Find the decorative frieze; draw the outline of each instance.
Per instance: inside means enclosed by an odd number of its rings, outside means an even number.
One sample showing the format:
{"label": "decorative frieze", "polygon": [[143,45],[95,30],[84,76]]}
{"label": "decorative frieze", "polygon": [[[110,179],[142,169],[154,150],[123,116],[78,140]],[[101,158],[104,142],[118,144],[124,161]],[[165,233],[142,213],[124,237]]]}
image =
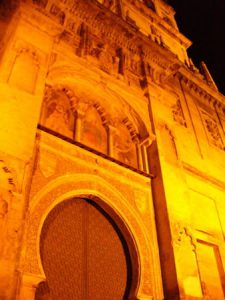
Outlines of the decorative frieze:
{"label": "decorative frieze", "polygon": [[[119,68],[121,74],[121,60],[121,56],[118,56],[118,49],[125,49],[128,54],[125,61],[128,63],[128,68],[132,71],[135,69],[139,75],[141,67],[139,61],[144,59],[144,63],[149,64],[154,68],[158,66],[158,72],[167,72],[166,77],[171,73],[172,67],[177,59],[168,52],[169,55],[165,56],[166,49],[162,52],[158,50],[159,46],[153,41],[143,36],[143,33],[137,33],[133,26],[129,26],[124,20],[118,17],[112,18],[109,11],[100,11],[99,7],[91,3],[87,3],[84,1],[78,1],[58,3],[53,6],[47,5],[39,0],[38,4],[45,15],[46,13],[56,21],[60,25],[62,25],[68,29],[69,33],[67,33],[64,28],[60,37],[64,42],[68,42],[76,48],[74,52],[80,54],[87,54],[97,57],[100,62],[100,66],[104,71],[109,72],[111,68],[112,70],[118,69],[118,63],[120,64]],[[140,45],[142,49],[142,59],[140,56]],[[33,4],[37,4],[37,0],[33,0]],[[77,44],[80,38],[79,46],[77,50]],[[72,21],[76,17],[76,24]],[[130,60],[129,56],[133,58],[134,62]],[[139,87],[142,86],[138,82]],[[89,8],[91,4],[92,9]],[[80,25],[80,32],[78,29]]]}

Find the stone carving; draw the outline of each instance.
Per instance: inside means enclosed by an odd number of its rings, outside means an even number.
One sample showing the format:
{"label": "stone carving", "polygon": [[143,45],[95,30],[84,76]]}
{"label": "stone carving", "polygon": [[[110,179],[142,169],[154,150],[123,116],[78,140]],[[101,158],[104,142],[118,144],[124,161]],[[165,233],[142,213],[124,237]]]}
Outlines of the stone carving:
{"label": "stone carving", "polygon": [[[167,58],[163,57],[157,49],[152,47],[149,52],[150,47],[140,39],[133,39],[134,34],[130,28],[122,26],[121,22],[116,23],[104,13],[101,12],[96,8],[90,11],[88,2],[75,0],[73,1],[63,1],[63,4],[59,6],[51,6],[50,12],[58,21],[60,24],[64,24],[65,19],[70,20],[76,17],[83,23],[82,29],[80,32],[81,40],[77,52],[78,56],[83,54],[79,52],[86,52],[88,48],[87,41],[87,32],[99,37],[102,44],[105,43],[103,38],[105,36],[110,43],[110,47],[115,44],[115,49],[121,48],[133,51],[138,54],[140,44],[142,45],[143,51],[145,54],[145,61],[158,65],[160,70],[165,69],[169,70],[174,63],[174,61],[169,62]],[[146,7],[146,3],[149,8],[149,1],[142,3],[139,1],[135,1],[134,4],[139,6],[146,14],[150,10]],[[156,28],[152,28],[152,33],[153,39],[157,39],[159,44],[163,43]],[[115,1],[112,5],[110,0],[107,5],[114,7],[114,6],[119,8],[119,2]],[[74,39],[77,40],[77,30],[74,31]],[[132,24],[131,25],[137,30],[136,25],[130,20]],[[128,13],[128,20],[129,18],[129,11]],[[61,8],[61,7],[63,7],[63,12]],[[106,45],[104,49],[107,49]]]}
{"label": "stone carving", "polygon": [[88,42],[87,53],[90,57],[95,58],[101,69],[108,73],[110,73],[113,71],[115,62],[115,58],[112,56],[115,56],[115,51],[112,51],[112,50],[109,46],[102,42],[103,41],[95,36],[88,34]]}
{"label": "stone carving", "polygon": [[136,146],[132,139],[129,131],[125,124],[122,123],[118,123],[116,127],[117,130],[114,139],[114,146],[115,158],[122,162],[126,164],[134,167],[137,168],[137,153]]}
{"label": "stone carving", "polygon": [[141,73],[141,64],[140,57],[137,55],[129,55],[128,58],[128,65],[131,72],[134,73],[139,76],[139,75],[143,75]]}
{"label": "stone carving", "polygon": [[50,9],[50,13],[54,16],[55,20],[61,25],[65,24],[64,23],[65,17],[65,13],[57,6],[53,4]]}
{"label": "stone carving", "polygon": [[215,119],[205,112],[203,111],[201,111],[201,112],[203,118],[204,126],[206,130],[207,135],[210,143],[218,148],[222,150],[224,150],[224,146],[222,138],[220,133],[219,126]]}
{"label": "stone carving", "polygon": [[103,124],[101,117],[98,112],[96,108],[92,106],[89,106],[88,110],[86,112],[85,116],[82,120],[81,125],[81,134],[80,132],[81,138],[81,142],[103,153],[107,154],[107,133],[106,129]]}
{"label": "stone carving", "polygon": [[159,32],[156,28],[155,26],[151,25],[150,28],[151,32],[150,36],[152,39],[154,41],[160,45],[162,44],[162,41],[161,36]]}
{"label": "stone carving", "polygon": [[116,60],[114,59],[110,50],[109,47],[104,45],[100,54],[100,68],[106,72],[109,73],[111,73],[113,69],[113,66],[116,62]]}
{"label": "stone carving", "polygon": [[52,112],[46,120],[45,125],[55,131],[61,133],[65,134],[67,136],[71,136],[72,133],[70,129],[69,131],[69,118],[68,113],[67,113],[65,104],[63,100],[59,100],[55,105]]}
{"label": "stone carving", "polygon": [[99,61],[100,57],[100,56],[104,48],[104,44],[100,42],[98,43],[92,39],[89,43],[89,50],[88,54],[98,59]]}
{"label": "stone carving", "polygon": [[55,90],[47,87],[46,94],[43,109],[42,115],[41,124],[52,130],[71,138],[73,138],[73,128],[75,120],[72,109],[72,105],[75,106],[76,99],[72,97],[69,98],[68,94],[69,92],[65,90],[61,89]]}
{"label": "stone carving", "polygon": [[139,87],[141,86],[140,83],[142,78],[144,74],[143,75],[142,61],[139,53],[134,53],[131,51],[130,51],[126,53],[125,58],[125,74],[128,79],[128,83],[130,84],[134,84],[135,86]]}
{"label": "stone carving", "polygon": [[174,121],[175,121],[181,125],[185,127],[187,127],[186,121],[184,115],[181,104],[180,100],[177,100],[176,104],[172,106],[172,112]]}
{"label": "stone carving", "polygon": [[174,237],[175,235],[174,241],[174,245],[175,247],[179,247],[184,244],[187,244],[190,248],[191,246],[192,251],[195,251],[196,249],[196,241],[194,237],[193,236],[191,228],[180,225],[182,224],[176,223],[173,227]]}

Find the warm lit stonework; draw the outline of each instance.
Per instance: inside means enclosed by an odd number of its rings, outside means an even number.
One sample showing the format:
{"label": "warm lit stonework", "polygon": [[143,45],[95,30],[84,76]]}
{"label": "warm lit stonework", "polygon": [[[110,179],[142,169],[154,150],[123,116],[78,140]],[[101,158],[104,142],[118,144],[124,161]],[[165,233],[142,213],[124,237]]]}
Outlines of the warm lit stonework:
{"label": "warm lit stonework", "polygon": [[157,300],[200,299],[223,300],[225,296],[225,97],[219,93],[205,65],[200,72],[189,59],[186,51],[191,42],[180,33],[175,22],[173,9],[162,0],[23,0],[6,0],[0,2],[0,256],[0,300]]}

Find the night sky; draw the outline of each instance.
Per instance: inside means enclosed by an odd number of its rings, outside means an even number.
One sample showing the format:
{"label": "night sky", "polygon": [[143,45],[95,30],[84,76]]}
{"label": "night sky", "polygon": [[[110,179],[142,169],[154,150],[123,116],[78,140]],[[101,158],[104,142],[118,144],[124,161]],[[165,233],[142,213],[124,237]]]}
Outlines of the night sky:
{"label": "night sky", "polygon": [[176,10],[176,18],[180,31],[192,41],[193,43],[188,52],[194,63],[198,68],[200,61],[204,61],[207,65],[209,70],[216,84],[221,92],[225,95],[225,0],[168,0],[167,2]]}

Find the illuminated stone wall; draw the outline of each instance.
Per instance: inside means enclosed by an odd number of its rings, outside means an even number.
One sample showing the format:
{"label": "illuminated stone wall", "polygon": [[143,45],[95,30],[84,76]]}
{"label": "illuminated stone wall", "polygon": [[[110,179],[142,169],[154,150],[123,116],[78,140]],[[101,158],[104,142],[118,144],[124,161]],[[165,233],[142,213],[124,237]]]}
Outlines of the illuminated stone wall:
{"label": "illuminated stone wall", "polygon": [[130,1],[110,0],[88,1],[25,0],[3,2],[0,11],[0,113],[0,299],[35,299],[35,291],[39,284],[47,280],[40,257],[40,237],[43,224],[50,211],[64,200],[84,197],[108,206],[121,221],[136,247],[135,279],[138,283],[132,292],[132,297],[139,300],[160,299],[225,299],[225,243],[225,203],[224,159],[225,135],[225,98],[217,90],[205,66],[203,74],[193,65],[186,52],[191,42],[180,33],[175,22],[173,9],[161,0],[138,0]]}

